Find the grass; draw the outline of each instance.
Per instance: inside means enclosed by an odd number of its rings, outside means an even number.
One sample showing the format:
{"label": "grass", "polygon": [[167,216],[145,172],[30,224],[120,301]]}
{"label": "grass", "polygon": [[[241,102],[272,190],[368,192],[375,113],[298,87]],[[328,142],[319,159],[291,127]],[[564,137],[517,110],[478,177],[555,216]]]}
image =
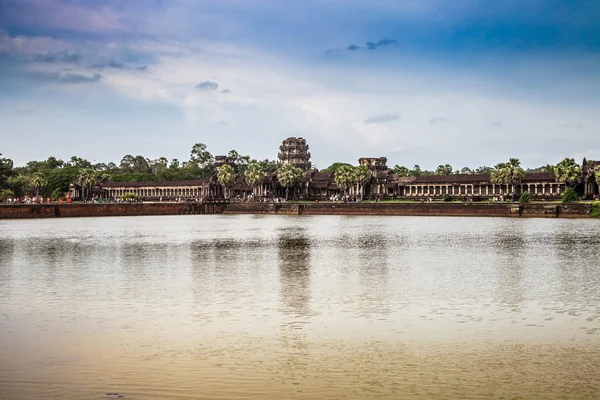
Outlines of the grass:
{"label": "grass", "polygon": [[594,218],[600,218],[600,201],[593,201],[595,202],[591,203],[592,209],[591,208],[590,216]]}

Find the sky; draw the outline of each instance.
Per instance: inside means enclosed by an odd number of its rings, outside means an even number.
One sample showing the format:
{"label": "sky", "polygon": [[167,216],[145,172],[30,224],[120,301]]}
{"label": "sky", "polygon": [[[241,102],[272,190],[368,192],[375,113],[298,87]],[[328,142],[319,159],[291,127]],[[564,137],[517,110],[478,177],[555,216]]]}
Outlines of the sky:
{"label": "sky", "polygon": [[194,143],[203,142],[214,156],[233,149],[258,159],[275,158],[281,141],[290,136],[306,138],[316,167],[324,168],[336,161],[356,164],[359,157],[388,157],[388,164],[433,169],[440,164],[451,164],[454,168],[488,166],[517,156],[526,168],[555,163],[565,157],[600,159],[600,7],[597,0],[506,0],[499,2],[480,0],[302,0],[97,0],[0,0],[0,152],[18,165],[52,156],[67,159],[74,155],[98,162],[118,162],[126,154],[186,160]]}

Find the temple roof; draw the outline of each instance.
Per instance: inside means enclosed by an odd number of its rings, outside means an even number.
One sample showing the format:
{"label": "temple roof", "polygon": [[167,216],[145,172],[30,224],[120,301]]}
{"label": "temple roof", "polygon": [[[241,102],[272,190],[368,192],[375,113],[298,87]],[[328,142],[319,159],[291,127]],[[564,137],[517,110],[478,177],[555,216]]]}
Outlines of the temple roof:
{"label": "temple roof", "polygon": [[113,187],[148,187],[171,186],[201,186],[204,180],[174,180],[172,181],[145,181],[131,182],[127,181],[119,182],[106,182],[102,184],[102,187],[108,188]]}

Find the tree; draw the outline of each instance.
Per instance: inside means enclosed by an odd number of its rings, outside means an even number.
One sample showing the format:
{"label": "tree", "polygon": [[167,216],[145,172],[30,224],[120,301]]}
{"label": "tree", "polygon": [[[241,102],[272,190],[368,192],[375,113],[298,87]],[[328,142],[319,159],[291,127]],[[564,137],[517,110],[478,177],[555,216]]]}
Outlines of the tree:
{"label": "tree", "polygon": [[574,187],[567,187],[565,191],[563,192],[562,197],[561,199],[563,203],[570,203],[577,202],[579,197]]}
{"label": "tree", "polygon": [[393,167],[393,171],[399,176],[403,177],[407,177],[411,175],[411,171],[407,168],[403,166],[396,165]]}
{"label": "tree", "polygon": [[72,156],[69,162],[69,164],[75,166],[79,168],[83,168],[87,169],[88,168],[92,168],[92,164],[89,161],[79,157],[73,156]]}
{"label": "tree", "polygon": [[278,168],[278,166],[277,161],[273,160],[266,159],[257,162],[260,164],[261,168],[265,173],[270,172],[275,172]]}
{"label": "tree", "polygon": [[422,175],[422,171],[419,165],[414,165],[412,172],[411,170],[411,175],[415,177],[421,176]]}
{"label": "tree", "polygon": [[87,201],[90,193],[92,189],[96,182],[96,176],[93,170],[88,168],[80,169],[79,177],[77,179],[77,184],[81,187],[82,191],[82,200]]}
{"label": "tree", "polygon": [[335,162],[328,167],[322,170],[321,172],[332,173],[336,173],[338,169],[345,166],[346,167],[352,167],[352,165],[348,163],[339,162]]}
{"label": "tree", "polygon": [[175,158],[171,160],[171,163],[170,163],[168,168],[171,170],[178,170],[180,167],[180,163],[178,159]]}
{"label": "tree", "polygon": [[256,195],[256,187],[263,182],[265,174],[262,169],[258,162],[254,162],[249,165],[245,172],[244,177],[247,183],[252,187],[253,191],[253,195]]}
{"label": "tree", "polygon": [[139,155],[135,157],[134,156],[131,167],[133,172],[146,173],[150,173],[152,172],[149,164],[146,158],[140,155]]}
{"label": "tree", "polygon": [[493,184],[505,184],[511,187],[511,198],[514,202],[515,190],[514,186],[522,182],[524,175],[524,170],[521,168],[519,159],[514,158],[510,158],[509,162],[497,164],[491,173],[491,177],[490,179]]}
{"label": "tree", "polygon": [[555,166],[554,171],[555,176],[557,181],[565,184],[570,187],[580,183],[582,176],[582,172],[580,166],[576,164],[573,158],[565,158]]}
{"label": "tree", "polygon": [[55,157],[51,156],[45,161],[45,163],[48,169],[54,169],[63,167],[65,163],[64,162],[63,160],[57,159]]}
{"label": "tree", "polygon": [[435,175],[451,175],[453,172],[452,166],[451,166],[448,164],[444,165],[439,165],[436,170],[435,173]]}
{"label": "tree", "polygon": [[190,161],[194,162],[200,169],[206,169],[213,166],[212,165],[214,161],[214,158],[210,152],[208,152],[206,144],[201,143],[196,143],[192,148],[190,156]]}
{"label": "tree", "polygon": [[35,196],[38,197],[39,193],[42,189],[47,183],[44,177],[41,173],[35,173],[29,178],[28,183],[28,188],[35,193]]}
{"label": "tree", "polygon": [[13,191],[9,189],[0,189],[0,201],[6,201],[7,199],[15,197],[15,195]]}
{"label": "tree", "polygon": [[364,194],[364,184],[370,180],[372,176],[371,172],[364,164],[354,168],[354,179],[357,185],[357,190],[360,195],[361,202]]}
{"label": "tree", "polygon": [[133,169],[134,158],[132,155],[128,154],[121,159],[119,166],[122,172],[131,172]]}
{"label": "tree", "polygon": [[473,171],[468,167],[463,167],[460,171],[461,174],[473,174]]}
{"label": "tree", "polygon": [[[0,188],[4,187],[6,185],[8,178],[12,176],[14,172],[13,171],[13,161],[10,159],[6,158],[2,158],[0,157]],[[3,156],[2,155],[0,152],[0,156]]]}
{"label": "tree", "polygon": [[491,173],[493,169],[492,167],[485,166],[481,166],[477,168],[476,167],[475,173],[478,174],[486,174]]}
{"label": "tree", "polygon": [[348,188],[355,182],[354,168],[350,165],[342,165],[335,171],[334,175],[335,181],[338,186],[343,189],[345,195],[347,195]]}
{"label": "tree", "polygon": [[236,163],[238,162],[238,160],[240,157],[239,153],[235,150],[230,150],[228,154],[228,157],[231,162]]}
{"label": "tree", "polygon": [[289,188],[294,187],[299,184],[303,180],[304,176],[304,171],[301,169],[290,164],[287,163],[282,165],[277,171],[277,178],[281,186],[285,187],[286,191],[286,201],[289,196]]}
{"label": "tree", "polygon": [[235,178],[235,172],[233,168],[229,165],[225,164],[219,168],[219,172],[218,173],[217,178],[220,184],[224,187],[226,196],[224,197],[229,198],[229,188],[233,185]]}
{"label": "tree", "polygon": [[600,167],[597,167],[595,173],[595,180],[598,187],[600,193]]}

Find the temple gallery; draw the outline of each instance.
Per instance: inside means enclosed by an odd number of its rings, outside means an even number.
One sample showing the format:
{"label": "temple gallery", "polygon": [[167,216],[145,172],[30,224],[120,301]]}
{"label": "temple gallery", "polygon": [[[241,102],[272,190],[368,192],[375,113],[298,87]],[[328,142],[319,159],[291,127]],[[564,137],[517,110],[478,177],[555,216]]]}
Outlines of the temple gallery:
{"label": "temple gallery", "polygon": [[[312,168],[309,147],[305,139],[292,137],[283,141],[279,149],[277,164],[281,167],[288,164],[302,171],[300,178],[292,184],[283,181],[279,175],[281,169],[262,173],[262,178],[250,184],[245,174],[237,172],[235,161],[226,156],[216,156],[212,173],[205,178],[196,180],[171,181],[118,182],[99,178],[91,192],[98,198],[118,198],[127,195],[150,201],[181,199],[267,199],[277,197],[285,197],[303,200],[326,200],[335,197],[348,197],[366,199],[441,199],[449,196],[467,201],[482,201],[509,195],[519,196],[527,191],[533,200],[557,200],[566,189],[566,183],[558,181],[554,173],[525,173],[517,184],[494,182],[490,173],[413,176],[402,176],[388,167],[386,157],[365,157],[358,160],[359,166],[364,166],[368,173],[359,184],[342,185],[334,172],[325,172]],[[600,166],[600,162],[584,160],[581,166],[582,174],[581,181],[574,184],[584,198],[592,198],[598,195],[598,188],[593,171]],[[219,178],[219,172],[227,164],[234,173],[229,184],[225,186]],[[71,185],[70,196],[75,199],[82,198],[82,188],[75,182]]]}

